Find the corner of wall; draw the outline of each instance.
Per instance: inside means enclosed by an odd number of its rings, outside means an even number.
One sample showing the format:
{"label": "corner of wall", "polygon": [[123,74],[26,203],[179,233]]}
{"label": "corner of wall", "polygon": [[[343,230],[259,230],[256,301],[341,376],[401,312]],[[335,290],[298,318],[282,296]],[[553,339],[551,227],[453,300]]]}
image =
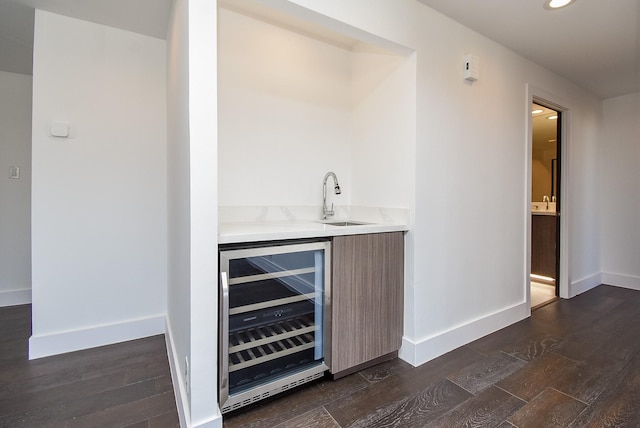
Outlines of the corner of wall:
{"label": "corner of wall", "polygon": [[602,284],[602,273],[597,273],[592,275],[591,275],[574,282],[570,282],[570,287],[569,294],[566,298],[571,298],[583,293]]}
{"label": "corner of wall", "polygon": [[403,336],[402,340],[402,344],[398,354],[398,357],[408,363],[415,367],[419,365],[416,358],[416,353],[417,343],[405,336]]}
{"label": "corner of wall", "polygon": [[189,413],[188,409],[189,403],[188,395],[184,387],[185,384],[178,358],[178,353],[175,346],[174,338],[169,319],[168,314],[165,318],[165,341],[167,349],[167,353],[175,399],[181,428],[190,426]]}
{"label": "corner of wall", "polygon": [[416,341],[403,337],[403,343],[400,352],[400,358],[415,366],[420,365],[457,348],[528,317],[529,313],[527,302],[523,302],[478,319],[471,320],[463,324],[436,335]]}
{"label": "corner of wall", "polygon": [[640,277],[638,277],[627,275],[623,275],[606,272],[601,272],[601,278],[600,283],[608,285],[636,290],[640,291]]}

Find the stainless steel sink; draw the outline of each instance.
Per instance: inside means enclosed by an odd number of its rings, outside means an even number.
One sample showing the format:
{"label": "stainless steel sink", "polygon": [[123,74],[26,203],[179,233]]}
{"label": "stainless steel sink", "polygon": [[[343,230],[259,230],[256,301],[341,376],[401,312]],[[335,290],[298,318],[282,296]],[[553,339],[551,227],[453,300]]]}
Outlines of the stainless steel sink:
{"label": "stainless steel sink", "polygon": [[333,222],[329,221],[327,222],[321,222],[324,224],[335,226],[349,226],[366,225],[371,223],[352,221],[335,221]]}

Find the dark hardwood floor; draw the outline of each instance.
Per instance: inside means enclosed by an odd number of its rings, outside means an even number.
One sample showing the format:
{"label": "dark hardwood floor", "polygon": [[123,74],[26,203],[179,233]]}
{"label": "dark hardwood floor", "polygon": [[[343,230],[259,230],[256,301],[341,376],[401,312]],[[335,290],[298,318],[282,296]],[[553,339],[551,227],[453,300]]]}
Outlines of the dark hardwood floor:
{"label": "dark hardwood floor", "polygon": [[31,305],[0,308],[0,427],[14,428],[25,427],[121,427],[141,428],[146,427],[178,427],[179,423],[170,374],[164,336],[158,336],[112,345],[28,361],[28,339],[31,333]]}
{"label": "dark hardwood floor", "polygon": [[224,428],[245,427],[524,427],[640,427],[640,292],[608,286],[600,286],[570,300],[558,300],[537,310],[527,319],[480,339],[416,368],[398,359],[335,381],[325,380],[226,416],[224,420]]}
{"label": "dark hardwood floor", "polygon": [[[225,427],[557,427],[640,427],[640,292],[607,286],[600,286],[570,300],[559,300],[537,310],[527,319],[480,339],[416,368],[398,359],[334,381],[323,380],[225,416]],[[176,427],[178,420],[163,335],[159,336],[31,361],[27,361],[27,341],[30,334],[30,305],[0,308],[0,427]]]}

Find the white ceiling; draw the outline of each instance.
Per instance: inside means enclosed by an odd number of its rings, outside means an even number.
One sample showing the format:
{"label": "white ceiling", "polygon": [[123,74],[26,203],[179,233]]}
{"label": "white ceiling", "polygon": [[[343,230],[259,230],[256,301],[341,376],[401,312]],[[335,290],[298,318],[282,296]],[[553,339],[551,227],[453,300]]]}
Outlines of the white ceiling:
{"label": "white ceiling", "polygon": [[[417,0],[546,68],[574,82],[600,97],[606,98],[640,91],[640,0],[578,0],[568,8],[552,11],[543,8],[544,0]],[[164,39],[172,0],[0,0],[0,70],[30,74],[32,66],[33,7],[52,12]]]}
{"label": "white ceiling", "polygon": [[32,56],[33,34],[34,23],[33,22],[33,10],[6,0],[0,0],[0,70],[10,72],[24,74],[32,74]]}
{"label": "white ceiling", "polygon": [[0,0],[0,70],[31,75],[32,64],[33,29],[34,15],[33,9],[37,8],[62,15],[110,26],[158,38],[165,39],[172,0]]}
{"label": "white ceiling", "polygon": [[543,8],[544,0],[418,0],[424,4],[501,44],[540,65],[572,81],[602,98],[606,98],[640,91],[640,0],[577,0],[570,6],[553,11]]}
{"label": "white ceiling", "polygon": [[[543,142],[545,147],[551,140],[555,140],[557,137],[557,121],[548,117],[557,116],[558,112],[547,107],[533,103],[532,106],[532,116],[533,138],[534,151]],[[534,108],[536,110],[543,110],[539,113],[533,113]]]}

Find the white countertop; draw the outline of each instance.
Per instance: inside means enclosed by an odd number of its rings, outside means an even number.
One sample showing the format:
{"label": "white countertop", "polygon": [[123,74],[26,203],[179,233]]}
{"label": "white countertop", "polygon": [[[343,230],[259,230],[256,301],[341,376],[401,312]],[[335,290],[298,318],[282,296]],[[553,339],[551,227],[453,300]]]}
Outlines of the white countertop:
{"label": "white countertop", "polygon": [[[250,206],[235,207],[231,206],[219,207],[218,243],[223,244],[294,239],[319,238],[348,235],[404,231],[408,230],[409,219],[408,210],[404,208],[372,207],[366,206],[335,206],[335,216],[325,221],[321,220],[322,207],[318,206]],[[367,223],[360,225],[339,226],[324,223],[329,222],[348,221]]]}
{"label": "white countertop", "polygon": [[[231,222],[220,223],[218,231],[219,236],[218,240],[219,244],[265,241],[292,239],[313,238],[375,233],[403,231],[409,230],[407,225],[398,223],[376,223],[348,226],[338,226],[325,224],[320,221],[306,220],[293,220],[290,221]],[[342,219],[333,219],[330,221],[338,221]],[[348,219],[354,221],[358,219]]]}
{"label": "white countertop", "polygon": [[532,215],[538,215],[557,216],[556,207],[556,202],[548,202],[544,201],[542,202],[532,202],[531,207]]}

